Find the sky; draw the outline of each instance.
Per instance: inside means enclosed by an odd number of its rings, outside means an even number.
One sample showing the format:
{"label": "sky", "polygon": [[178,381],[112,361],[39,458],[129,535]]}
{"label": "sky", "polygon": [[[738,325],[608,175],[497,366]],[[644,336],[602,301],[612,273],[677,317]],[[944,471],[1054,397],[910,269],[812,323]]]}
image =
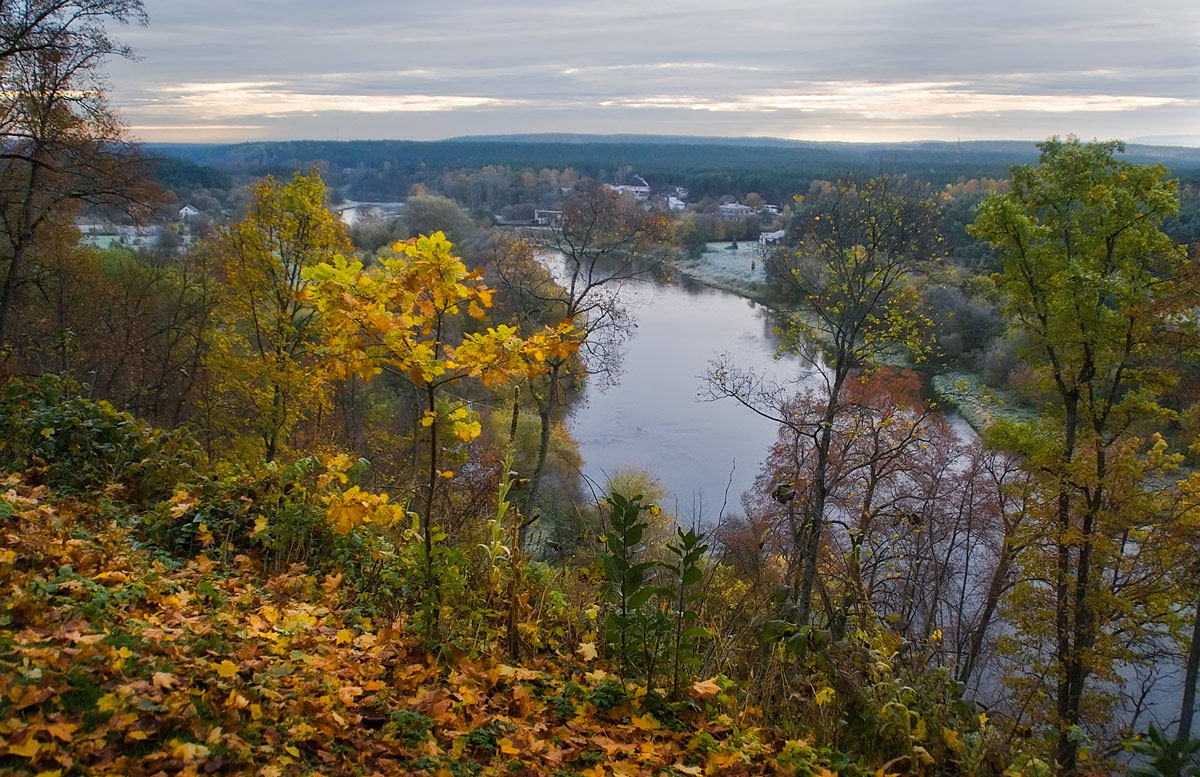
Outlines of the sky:
{"label": "sky", "polygon": [[270,139],[433,139],[469,135],[548,132],[760,136],[829,141],[1040,139],[1056,134],[1200,146],[1200,3],[1195,0],[874,0],[678,0],[511,2],[500,0],[203,0],[145,0],[150,25],[113,30],[137,51],[137,61],[115,61],[109,68],[109,95],[136,138],[147,141],[216,142]]}

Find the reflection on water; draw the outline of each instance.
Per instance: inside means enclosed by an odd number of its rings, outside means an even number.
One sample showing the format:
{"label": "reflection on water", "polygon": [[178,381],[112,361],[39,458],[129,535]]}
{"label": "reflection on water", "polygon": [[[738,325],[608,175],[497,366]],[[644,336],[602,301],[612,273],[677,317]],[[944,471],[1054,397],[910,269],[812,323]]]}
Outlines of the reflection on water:
{"label": "reflection on water", "polygon": [[645,468],[662,481],[668,506],[678,503],[682,515],[695,515],[702,504],[707,522],[716,519],[728,489],[729,507],[738,507],[741,493],[751,487],[760,465],[776,436],[776,426],[729,400],[705,403],[697,397],[710,359],[727,352],[738,366],[772,371],[781,378],[803,375],[809,368],[802,359],[792,356],[776,361],[773,357],[778,340],[771,311],[738,296],[685,281],[670,283],[641,279],[626,283],[620,294],[633,312],[638,328],[625,346],[620,381],[603,392],[590,385],[571,415],[570,425],[585,460],[584,473],[603,485],[607,475],[633,468]]}

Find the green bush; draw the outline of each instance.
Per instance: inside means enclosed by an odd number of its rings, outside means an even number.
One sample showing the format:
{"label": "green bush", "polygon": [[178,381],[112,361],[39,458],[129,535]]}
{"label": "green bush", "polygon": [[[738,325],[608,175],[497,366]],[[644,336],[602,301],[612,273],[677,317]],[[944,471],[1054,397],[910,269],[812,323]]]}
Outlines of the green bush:
{"label": "green bush", "polygon": [[167,497],[183,474],[192,470],[203,458],[201,450],[185,431],[162,432],[105,402],[86,398],[84,386],[51,374],[31,383],[13,379],[0,388],[0,469],[17,472],[60,491],[100,490],[116,484],[124,486],[123,496],[133,502],[148,503]]}

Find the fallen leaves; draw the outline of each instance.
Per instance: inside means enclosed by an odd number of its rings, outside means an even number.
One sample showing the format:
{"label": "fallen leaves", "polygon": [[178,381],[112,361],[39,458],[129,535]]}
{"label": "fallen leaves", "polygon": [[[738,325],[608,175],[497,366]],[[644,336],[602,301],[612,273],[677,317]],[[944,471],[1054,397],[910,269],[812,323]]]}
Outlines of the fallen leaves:
{"label": "fallen leaves", "polygon": [[[572,655],[533,656],[523,665],[502,664],[484,656],[458,655],[446,664],[433,661],[418,638],[406,635],[405,622],[373,622],[346,604],[354,594],[340,572],[314,575],[299,566],[272,577],[243,555],[225,564],[203,555],[172,566],[134,547],[133,538],[116,523],[86,523],[47,501],[49,494],[9,481],[13,517],[0,531],[0,590],[7,592],[0,629],[0,756],[21,761],[16,772],[51,777],[56,774],[150,775],[257,774],[279,777],[315,774],[459,774],[466,761],[488,771],[519,763],[523,774],[566,772],[614,775],[710,774],[736,766],[737,774],[770,772],[770,749],[750,735],[734,749],[727,716],[684,706],[671,723],[647,710],[645,693],[631,687],[621,707],[598,709],[596,699],[620,680],[603,667],[596,641],[581,642]],[[691,684],[689,695],[703,700],[723,692],[717,678]],[[703,730],[719,746],[716,754],[687,748],[694,734]],[[191,494],[177,494],[173,504],[181,511],[191,510]]]}

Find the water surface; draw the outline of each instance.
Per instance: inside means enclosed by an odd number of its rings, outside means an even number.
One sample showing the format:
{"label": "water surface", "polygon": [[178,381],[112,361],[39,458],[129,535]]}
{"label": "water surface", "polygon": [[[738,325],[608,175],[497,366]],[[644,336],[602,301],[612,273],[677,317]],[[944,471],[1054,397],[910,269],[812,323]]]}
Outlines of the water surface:
{"label": "water surface", "polygon": [[776,426],[729,399],[706,403],[698,397],[710,360],[727,352],[737,366],[772,371],[776,376],[816,379],[805,361],[795,355],[774,360],[778,338],[774,333],[775,319],[770,310],[736,295],[682,279],[673,283],[645,278],[625,283],[620,295],[633,312],[638,327],[624,349],[623,372],[617,385],[604,390],[590,384],[570,417],[570,426],[585,460],[584,474],[603,485],[607,477],[622,470],[645,469],[662,481],[667,506],[678,505],[681,516],[697,516],[702,505],[705,519],[715,520],[728,491],[729,508],[738,508],[741,494],[750,488],[777,433]]}

